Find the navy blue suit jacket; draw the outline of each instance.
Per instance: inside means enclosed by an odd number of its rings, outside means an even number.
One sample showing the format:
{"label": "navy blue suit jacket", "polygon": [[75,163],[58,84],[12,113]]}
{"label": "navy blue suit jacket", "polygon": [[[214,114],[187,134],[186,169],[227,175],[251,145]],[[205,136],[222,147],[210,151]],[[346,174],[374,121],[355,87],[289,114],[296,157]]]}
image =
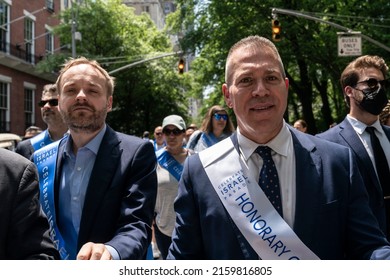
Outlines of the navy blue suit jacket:
{"label": "navy blue suit jacket", "polygon": [[[373,165],[367,152],[355,130],[347,119],[345,119],[340,124],[316,136],[342,145],[350,148],[357,159],[357,163],[369,196],[370,207],[377,219],[382,230],[386,233],[386,216],[383,196],[384,196],[379,182]],[[390,142],[390,127],[382,126],[382,127]],[[386,237],[390,240],[390,236]]]}
{"label": "navy blue suit jacket", "polygon": [[[293,229],[299,238],[321,259],[367,259],[380,256],[390,258],[390,247],[379,227],[369,207],[367,194],[352,154],[347,148],[291,129],[296,159],[296,205],[295,222]],[[186,160],[184,170],[179,185],[178,197],[175,202],[175,210],[177,214],[176,224],[168,259],[258,259],[257,255],[233,223],[209,180],[199,159],[199,155],[195,154]],[[236,133],[232,137],[234,145],[238,149]],[[371,257],[374,249],[384,246]]]}
{"label": "navy blue suit jacket", "polygon": [[[108,126],[100,146],[87,189],[80,225],[77,252],[86,242],[105,243],[115,248],[122,259],[144,259],[151,240],[151,228],[157,192],[156,159],[153,145],[149,142],[136,137],[116,132]],[[59,182],[60,174],[62,167],[62,156],[58,156],[55,183],[55,190],[58,190]],[[64,145],[60,145],[58,155],[62,155],[65,147]],[[58,202],[58,191],[56,194]]]}

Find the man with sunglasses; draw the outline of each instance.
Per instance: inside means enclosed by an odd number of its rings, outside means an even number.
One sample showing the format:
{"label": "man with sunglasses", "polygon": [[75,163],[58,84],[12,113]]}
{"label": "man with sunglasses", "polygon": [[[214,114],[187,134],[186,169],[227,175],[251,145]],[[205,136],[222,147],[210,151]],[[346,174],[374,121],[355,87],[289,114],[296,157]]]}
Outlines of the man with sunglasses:
{"label": "man with sunglasses", "polygon": [[[389,80],[387,79],[388,67],[382,57],[365,55],[357,58],[348,65],[343,72],[340,79],[341,85],[347,105],[350,109],[349,113],[341,123],[323,133],[317,135],[318,137],[332,141],[348,147],[352,150],[358,160],[358,166],[368,192],[370,201],[370,206],[388,240],[390,240],[390,174],[389,170],[390,156],[390,128],[380,124],[379,116],[388,101],[387,92],[389,88]],[[376,153],[375,143],[379,141],[379,145],[378,149],[382,148],[383,152]],[[369,131],[373,131],[372,136]]]}
{"label": "man with sunglasses", "polygon": [[58,96],[57,89],[55,84],[46,84],[43,89],[41,100],[38,105],[41,109],[41,115],[43,120],[47,125],[47,129],[35,136],[29,139],[20,142],[16,147],[15,151],[28,159],[30,159],[34,151],[62,138],[68,129],[61,116],[58,110]]}
{"label": "man with sunglasses", "polygon": [[233,133],[235,129],[233,124],[231,120],[228,116],[227,112],[225,108],[219,105],[213,105],[208,111],[205,117],[202,122],[200,129],[194,132],[189,139],[186,145],[187,148],[196,152],[200,152],[229,137]]}
{"label": "man with sunglasses", "polygon": [[153,144],[155,151],[157,151],[164,147],[165,147],[166,143],[165,142],[165,138],[164,138],[162,126],[156,126],[154,130],[154,139],[152,139],[149,141]]}

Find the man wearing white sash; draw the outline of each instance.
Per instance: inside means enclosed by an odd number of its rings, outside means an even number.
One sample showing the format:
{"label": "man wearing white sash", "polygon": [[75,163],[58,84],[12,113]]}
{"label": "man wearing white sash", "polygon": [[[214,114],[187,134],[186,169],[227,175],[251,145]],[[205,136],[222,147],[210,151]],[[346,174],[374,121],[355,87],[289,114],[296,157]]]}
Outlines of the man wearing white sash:
{"label": "man wearing white sash", "polygon": [[41,109],[41,115],[43,120],[47,125],[47,129],[43,131],[39,134],[29,139],[24,140],[17,144],[15,151],[23,156],[28,159],[30,159],[33,152],[49,144],[62,138],[68,129],[61,116],[58,110],[58,94],[57,89],[55,84],[46,84],[43,89],[41,100],[38,104]]}
{"label": "man wearing white sash", "polygon": [[[175,209],[177,217],[168,259],[273,259],[277,260],[316,259],[390,259],[390,247],[369,208],[367,195],[354,158],[347,148],[300,132],[285,123],[283,116],[287,107],[287,98],[289,82],[286,77],[282,61],[274,44],[264,37],[251,36],[241,40],[230,49],[226,63],[225,84],[221,87],[226,104],[233,109],[237,119],[237,133],[204,151],[189,158],[185,163],[175,204]],[[279,180],[281,203],[281,215],[273,206],[274,199],[269,200],[258,183],[264,162],[257,152],[259,146],[267,146],[270,150]]]}

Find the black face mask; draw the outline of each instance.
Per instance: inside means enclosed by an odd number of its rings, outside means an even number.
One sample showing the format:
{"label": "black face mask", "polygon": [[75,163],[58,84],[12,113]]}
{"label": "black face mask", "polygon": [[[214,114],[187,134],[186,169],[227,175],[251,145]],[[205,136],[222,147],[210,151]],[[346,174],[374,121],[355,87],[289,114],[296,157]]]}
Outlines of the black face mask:
{"label": "black face mask", "polygon": [[360,102],[360,106],[366,111],[374,115],[379,115],[387,104],[388,100],[385,89],[379,84],[377,88],[372,89],[368,88],[369,89],[360,90],[363,92],[364,96],[363,100]]}

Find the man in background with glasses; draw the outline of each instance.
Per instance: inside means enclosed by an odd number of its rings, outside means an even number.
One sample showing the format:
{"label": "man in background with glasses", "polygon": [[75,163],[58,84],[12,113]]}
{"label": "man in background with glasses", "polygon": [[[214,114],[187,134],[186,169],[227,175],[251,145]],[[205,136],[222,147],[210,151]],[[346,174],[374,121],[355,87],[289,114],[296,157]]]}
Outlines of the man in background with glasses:
{"label": "man in background with glasses", "polygon": [[365,55],[357,58],[348,65],[343,72],[340,79],[341,85],[347,105],[350,109],[349,113],[340,124],[316,136],[341,144],[350,148],[356,156],[358,160],[358,165],[366,186],[369,196],[371,209],[376,217],[382,230],[386,235],[388,240],[390,240],[390,174],[389,170],[390,156],[390,128],[380,124],[379,115],[388,102],[387,93],[389,89],[389,79],[387,79],[388,67],[382,57]]}
{"label": "man in background with glasses", "polygon": [[165,142],[165,138],[164,138],[162,126],[157,126],[154,131],[154,139],[152,139],[149,141],[153,144],[155,151],[157,151],[164,147],[165,147],[166,143]]}
{"label": "man in background with glasses", "polygon": [[36,136],[25,140],[20,142],[14,151],[29,159],[34,151],[62,138],[68,129],[67,125],[63,121],[61,116],[58,110],[58,95],[55,84],[46,84],[43,89],[41,100],[38,105],[41,109],[41,115],[43,120],[47,125],[47,129],[42,132]]}

